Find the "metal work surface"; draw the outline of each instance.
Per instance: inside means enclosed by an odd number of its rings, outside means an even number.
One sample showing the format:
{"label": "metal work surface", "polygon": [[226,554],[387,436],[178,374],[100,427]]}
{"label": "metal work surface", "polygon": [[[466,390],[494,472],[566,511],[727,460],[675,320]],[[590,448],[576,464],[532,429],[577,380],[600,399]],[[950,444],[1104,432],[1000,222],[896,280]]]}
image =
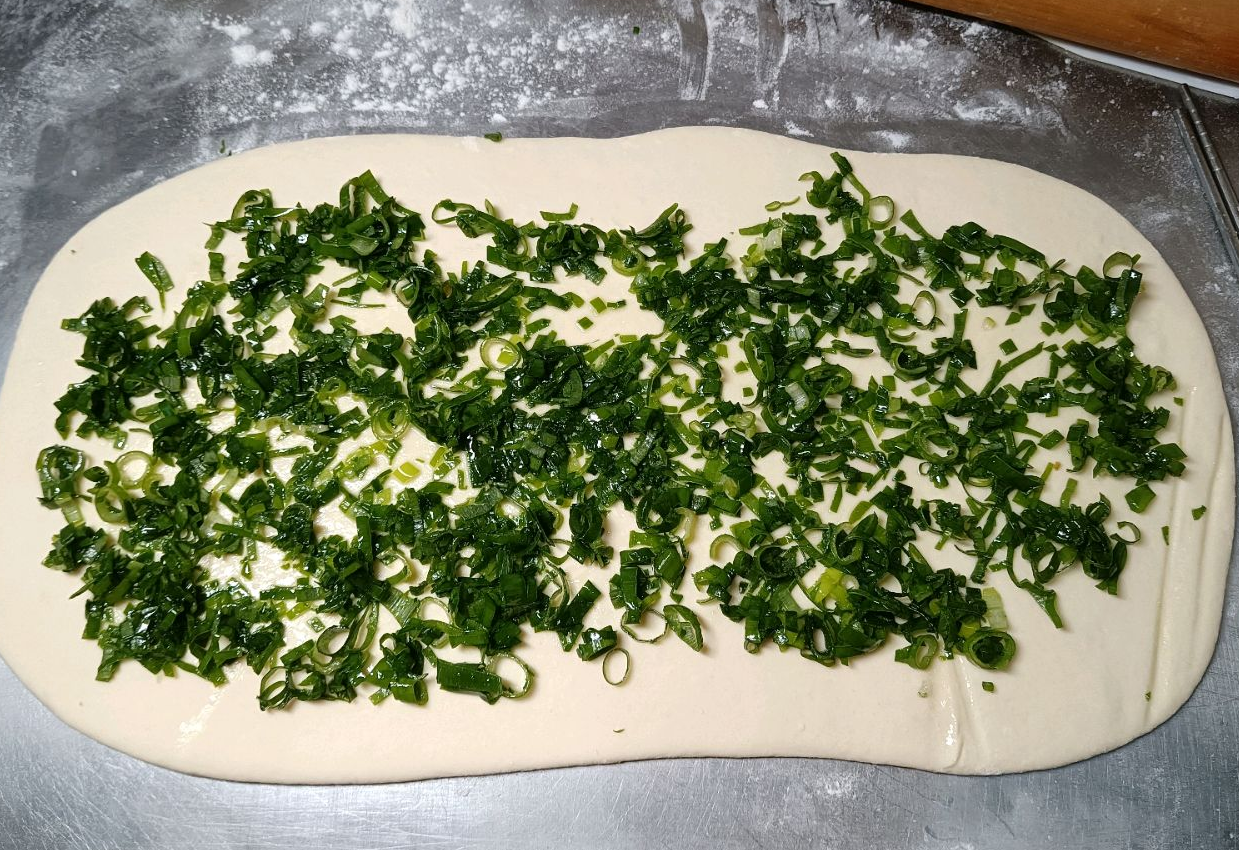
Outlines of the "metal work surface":
{"label": "metal work surface", "polygon": [[[1081,185],[1118,208],[1158,246],[1189,290],[1213,337],[1234,418],[1239,397],[1239,291],[1224,177],[1239,177],[1239,105],[1067,57],[1036,38],[908,6],[859,0],[784,0],[732,5],[712,0],[536,2],[424,0],[5,1],[0,10],[0,355],[6,360],[26,297],[52,254],[91,217],[145,187],[231,151],[310,136],[384,131],[609,136],[697,123],[744,126],[866,150],[973,154],[1016,162]],[[1118,751],[1054,771],[989,778],[952,777],[878,766],[817,760],[674,760],[369,787],[288,787],[244,785],[177,775],[112,751],[63,726],[0,665],[0,848],[214,848],[229,847],[784,848],[1226,848],[1239,845],[1239,573],[1232,569],[1220,645],[1201,687],[1170,722]]]}

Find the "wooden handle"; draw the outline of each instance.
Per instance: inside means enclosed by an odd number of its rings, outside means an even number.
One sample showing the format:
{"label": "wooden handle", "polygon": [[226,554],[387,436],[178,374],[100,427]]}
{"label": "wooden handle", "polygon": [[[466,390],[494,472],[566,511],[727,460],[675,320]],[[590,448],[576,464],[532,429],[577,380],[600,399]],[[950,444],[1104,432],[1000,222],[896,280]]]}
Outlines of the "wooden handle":
{"label": "wooden handle", "polygon": [[1239,82],[1239,0],[917,0],[928,5],[998,22],[1091,46]]}

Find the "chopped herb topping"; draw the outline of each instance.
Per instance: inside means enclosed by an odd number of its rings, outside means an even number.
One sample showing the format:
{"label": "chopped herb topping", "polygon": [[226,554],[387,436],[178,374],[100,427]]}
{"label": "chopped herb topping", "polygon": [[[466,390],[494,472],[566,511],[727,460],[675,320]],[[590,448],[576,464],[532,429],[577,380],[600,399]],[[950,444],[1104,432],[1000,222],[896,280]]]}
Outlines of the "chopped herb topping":
{"label": "chopped herb topping", "polygon": [[[518,225],[490,205],[440,200],[429,223],[486,242],[486,261],[460,267],[422,247],[428,221],[388,195],[369,171],[343,186],[337,204],[279,206],[268,190],[248,191],[209,232],[206,279],[189,286],[179,307],[159,316],[144,297],[99,300],[62,327],[81,336],[83,377],[57,400],[56,428],[79,446],[51,445],[36,458],[42,503],[66,516],[44,563],[80,578],[88,637],[103,650],[97,677],[107,681],[127,659],[166,675],[181,669],[220,684],[233,664],[261,673],[260,706],[273,710],[304,699],[429,702],[429,685],[494,701],[529,694],[536,674],[518,656],[543,631],[618,685],[632,672],[627,641],[659,642],[670,633],[696,652],[705,645],[701,606],[715,605],[736,627],[709,639],[738,640],[753,654],[773,645],[829,667],[891,645],[894,659],[920,670],[957,653],[984,670],[1005,670],[1016,656],[1016,639],[990,575],[1001,572],[1061,626],[1054,577],[1074,567],[1114,594],[1139,530],[1114,518],[1110,500],[1075,503],[1076,476],[1094,474],[1132,481],[1125,505],[1138,515],[1155,499],[1154,483],[1183,474],[1185,452],[1160,438],[1170,415],[1156,400],[1175,385],[1169,371],[1140,361],[1125,329],[1142,282],[1136,258],[1119,253],[1073,274],[1032,247],[968,221],[935,236],[887,196],[872,196],[837,153],[833,172],[804,174],[806,213],[779,212],[800,199],[766,205],[773,216],[740,232],[750,240],[735,254],[722,238],[687,256],[688,212],[673,204],[646,226],[607,230],[576,220],[578,206]],[[639,308],[660,318],[662,331],[575,346],[559,339],[547,315],[586,305],[576,288],[622,274]],[[1013,324],[1039,310],[1044,340],[1024,349],[1009,339],[986,375],[969,329]],[[159,259],[146,252],[136,262],[163,300],[174,284]],[[389,304],[392,328],[363,333],[355,311]],[[949,545],[972,561],[967,575],[936,563],[933,552]],[[220,248],[226,239],[245,253],[231,277]],[[1058,497],[1044,494],[1058,469],[1069,475]],[[622,515],[636,526],[625,539],[609,527]],[[594,315],[627,306],[591,297]],[[704,559],[689,540],[711,539]]]}

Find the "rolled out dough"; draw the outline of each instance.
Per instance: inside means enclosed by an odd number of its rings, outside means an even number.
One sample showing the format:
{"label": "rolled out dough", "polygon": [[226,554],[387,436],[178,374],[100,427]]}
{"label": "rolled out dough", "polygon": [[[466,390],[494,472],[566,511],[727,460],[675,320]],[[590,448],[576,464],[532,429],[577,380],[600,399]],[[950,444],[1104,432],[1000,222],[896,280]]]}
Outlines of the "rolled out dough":
{"label": "rolled out dough", "polygon": [[[481,140],[405,135],[353,136],[284,144],[226,158],[167,181],[113,208],[79,231],[52,261],[27,306],[0,399],[0,514],[8,521],[0,563],[0,652],[22,681],[64,721],[110,746],[160,765],[209,777],[295,783],[385,781],[671,756],[810,756],[849,759],[960,773],[1007,772],[1055,766],[1117,747],[1163,722],[1184,702],[1203,674],[1216,642],[1233,527],[1234,473],[1230,424],[1210,340],[1187,295],[1154,247],[1106,203],[1074,186],[1012,164],[958,156],[846,153],[870,189],[912,209],[931,232],[971,219],[1077,265],[1099,265],[1114,250],[1140,254],[1146,284],[1129,331],[1143,360],[1168,366],[1179,382],[1170,433],[1190,454],[1186,476],[1160,488],[1115,598],[1094,589],[1078,569],[1055,580],[1067,628],[1057,632],[1029,598],[998,578],[1020,652],[1010,671],[995,677],[958,658],[921,671],[891,661],[892,645],[849,666],[826,669],[768,647],[755,657],[744,652],[738,628],[713,610],[702,611],[708,650],[699,656],[677,643],[634,647],[631,681],[616,689],[604,683],[597,668],[561,651],[553,633],[531,635],[521,653],[539,674],[530,698],[496,704],[432,689],[430,705],[298,704],[284,711],[259,712],[255,677],[245,669],[221,689],[193,677],[155,678],[131,662],[109,684],[96,683],[97,645],[80,639],[82,608],[73,579],[39,565],[62,518],[38,505],[34,460],[39,449],[57,441],[52,402],[81,372],[74,364],[81,338],[59,330],[59,322],[103,296],[154,295],[132,262],[146,249],[163,258],[179,288],[206,276],[202,222],[221,218],[247,188],[270,187],[278,202],[312,204],[334,198],[340,184],[369,167],[400,201],[426,215],[438,199],[491,200],[518,222],[580,203],[580,219],[606,227],[646,223],[673,201],[690,212],[690,250],[734,231],[765,218],[764,204],[802,194],[801,172],[830,169],[828,148],[740,129],[683,128],[618,139]],[[433,226],[430,247],[451,259],[479,256],[480,245]],[[1037,332],[1031,320],[1017,328],[973,333],[987,371],[1003,338]],[[641,318],[625,314],[584,331],[572,324],[572,341],[610,337]],[[1120,505],[1127,482],[1089,481]],[[600,294],[624,298],[628,280],[612,274]],[[400,331],[403,315],[392,311],[373,320]],[[1193,522],[1191,508],[1208,503],[1206,517]],[[985,678],[999,680],[996,693],[981,690]],[[1170,526],[1169,548],[1157,531]]]}

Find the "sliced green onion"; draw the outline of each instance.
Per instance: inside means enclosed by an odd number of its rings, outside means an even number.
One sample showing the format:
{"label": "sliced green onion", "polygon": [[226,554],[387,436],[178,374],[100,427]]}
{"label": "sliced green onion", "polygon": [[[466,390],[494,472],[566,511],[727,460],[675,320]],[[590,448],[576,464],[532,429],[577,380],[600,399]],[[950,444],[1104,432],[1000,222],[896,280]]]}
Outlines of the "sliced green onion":
{"label": "sliced green onion", "polygon": [[888,196],[887,195],[871,196],[863,205],[865,214],[872,225],[879,228],[887,226],[894,221],[896,211],[894,201]]}
{"label": "sliced green onion", "polygon": [[[502,685],[502,696],[511,699],[519,699],[527,695],[531,690],[534,679],[534,672],[528,664],[512,653],[506,651],[494,653],[488,656],[484,663],[487,670],[500,678]],[[500,665],[506,661],[514,664],[522,671],[522,681],[514,687],[505,682],[499,670]]]}
{"label": "sliced green onion", "polygon": [[[603,656],[602,667],[603,678],[609,685],[618,686],[623,684],[628,680],[631,670],[631,657],[627,650],[618,647],[610,650]],[[624,664],[622,674],[616,674],[612,659],[621,656]]]}
{"label": "sliced green onion", "polygon": [[519,349],[509,341],[499,338],[490,338],[484,342],[480,350],[480,358],[485,366],[493,370],[505,371],[521,363],[521,354]]}
{"label": "sliced green onion", "polygon": [[1015,642],[1007,632],[996,629],[984,628],[975,632],[964,642],[963,651],[970,661],[984,669],[1005,670],[1016,653]]}

